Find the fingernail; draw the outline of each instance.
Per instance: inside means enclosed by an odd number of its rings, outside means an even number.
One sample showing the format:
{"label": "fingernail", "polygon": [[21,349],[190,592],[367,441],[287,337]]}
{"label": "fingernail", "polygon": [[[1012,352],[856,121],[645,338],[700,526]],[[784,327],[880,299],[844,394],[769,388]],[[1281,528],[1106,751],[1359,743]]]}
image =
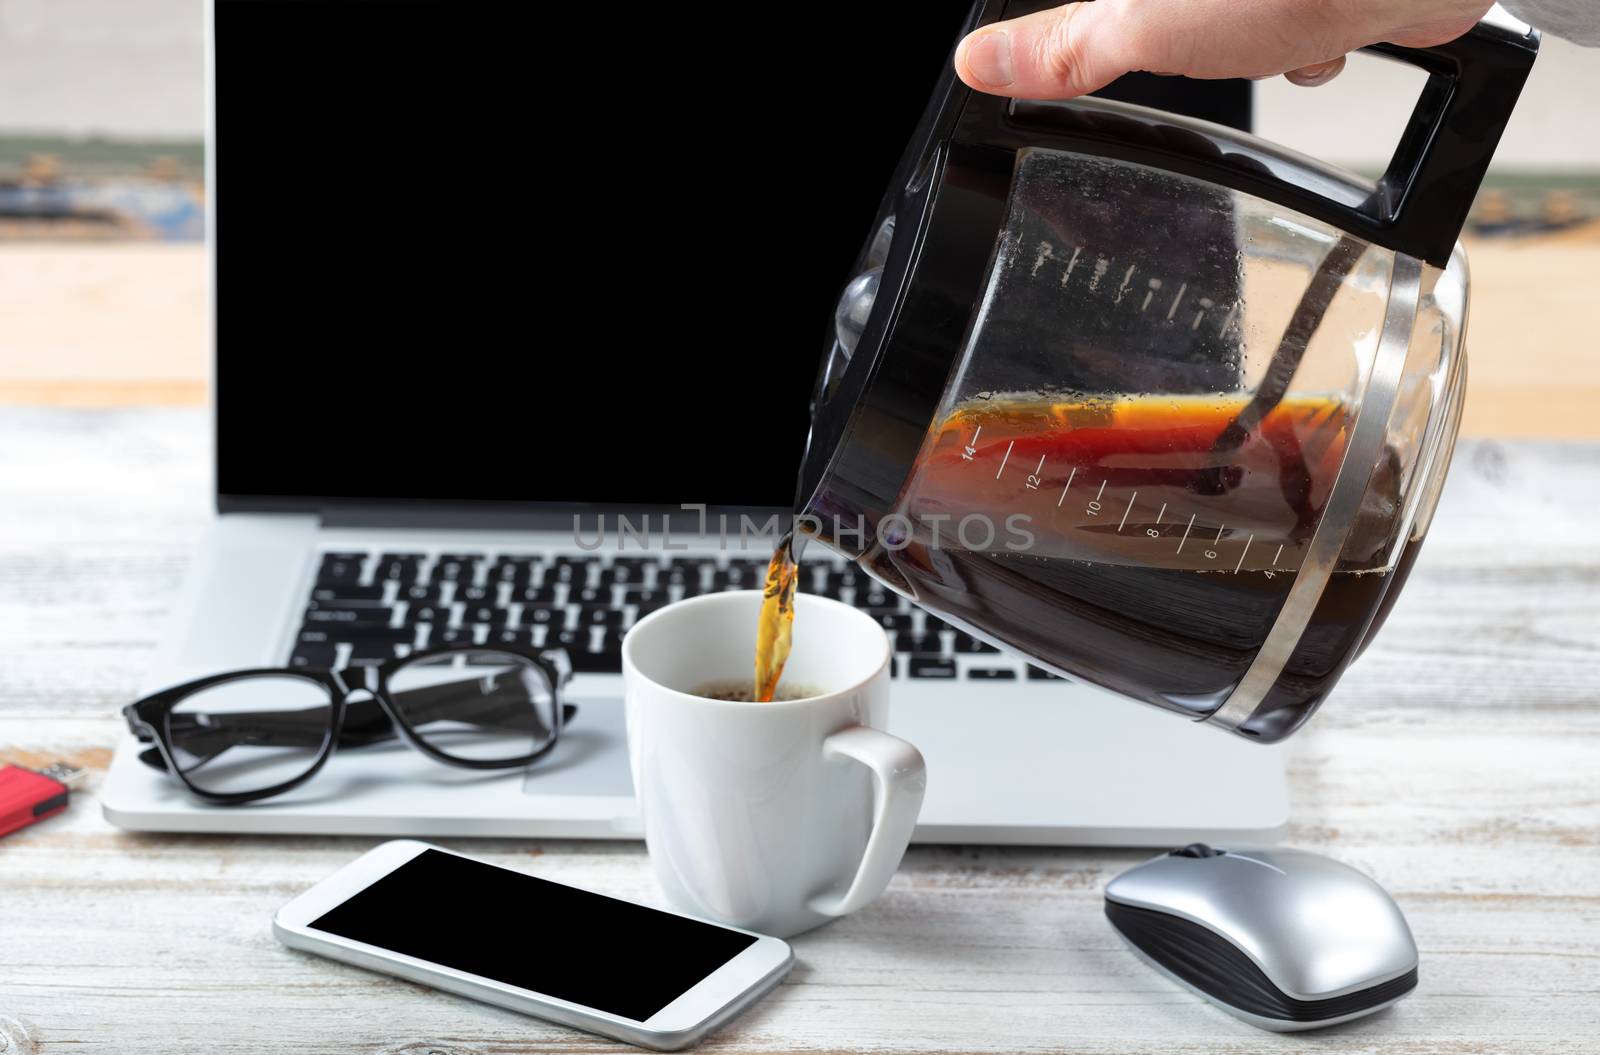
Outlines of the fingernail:
{"label": "fingernail", "polygon": [[1301,68],[1290,72],[1290,79],[1303,86],[1317,86],[1329,80],[1342,71],[1343,63],[1337,60]]}
{"label": "fingernail", "polygon": [[1012,46],[1008,31],[1003,30],[994,30],[968,39],[965,58],[968,71],[982,84],[991,87],[1004,87],[1013,83],[1015,76],[1012,61]]}

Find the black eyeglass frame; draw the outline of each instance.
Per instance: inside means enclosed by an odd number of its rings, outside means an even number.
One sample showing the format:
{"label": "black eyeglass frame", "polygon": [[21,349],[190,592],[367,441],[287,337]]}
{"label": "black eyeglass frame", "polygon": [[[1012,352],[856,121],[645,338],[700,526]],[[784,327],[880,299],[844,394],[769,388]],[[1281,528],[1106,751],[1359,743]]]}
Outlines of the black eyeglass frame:
{"label": "black eyeglass frame", "polygon": [[[561,693],[571,676],[571,665],[562,649],[536,651],[507,646],[478,646],[461,644],[415,652],[385,662],[374,668],[352,668],[343,672],[282,668],[252,668],[211,675],[159,691],[121,708],[130,729],[141,742],[153,743],[167,772],[181,781],[187,790],[206,801],[221,805],[239,805],[283,794],[313,779],[340,745],[350,694],[368,692],[394,732],[413,748],[442,763],[464,769],[485,770],[525,768],[549,752],[559,742],[561,731],[577,714],[577,706],[561,701]],[[185,775],[176,758],[167,723],[173,710],[181,701],[215,686],[230,682],[269,677],[292,677],[319,685],[329,694],[329,718],[316,759],[303,774],[262,790],[242,792],[215,792],[198,786]],[[454,756],[432,745],[405,720],[391,698],[388,681],[393,672],[418,661],[477,653],[502,654],[528,662],[544,674],[552,690],[552,728],[549,740],[529,754],[504,760],[471,759]],[[345,675],[370,669],[376,671],[376,686],[346,684]],[[350,741],[344,746],[357,747],[390,738],[387,732]]]}

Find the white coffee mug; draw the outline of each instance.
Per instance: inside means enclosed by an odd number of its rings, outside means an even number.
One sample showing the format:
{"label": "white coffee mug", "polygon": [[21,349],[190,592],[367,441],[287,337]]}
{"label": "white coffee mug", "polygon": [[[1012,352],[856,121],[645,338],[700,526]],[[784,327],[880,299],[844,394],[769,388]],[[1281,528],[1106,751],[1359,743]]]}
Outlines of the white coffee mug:
{"label": "white coffee mug", "polygon": [[657,610],[629,630],[622,647],[630,762],[652,862],[667,899],[682,911],[768,934],[790,936],[861,908],[882,893],[900,864],[919,813],[926,783],[924,760],[913,746],[881,731],[888,718],[891,652],[884,630],[868,616],[837,601],[805,594],[797,596],[793,651],[780,686],[813,687],[817,696],[777,703],[727,702],[693,695],[699,689],[751,680],[760,591],[704,595]]}

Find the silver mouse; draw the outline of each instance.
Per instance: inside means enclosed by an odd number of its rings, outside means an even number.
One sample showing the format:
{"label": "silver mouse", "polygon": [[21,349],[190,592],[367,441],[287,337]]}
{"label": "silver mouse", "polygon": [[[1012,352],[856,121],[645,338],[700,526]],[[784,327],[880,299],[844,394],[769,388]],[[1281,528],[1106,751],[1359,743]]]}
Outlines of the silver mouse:
{"label": "silver mouse", "polygon": [[1106,887],[1106,915],[1142,958],[1172,979],[1248,1023],[1274,1032],[1320,1028],[1375,1013],[1403,998],[1417,986],[1418,952],[1407,922],[1390,896],[1370,878],[1350,867],[1309,852],[1279,848],[1216,849],[1197,843],[1143,863],[1116,877]]}

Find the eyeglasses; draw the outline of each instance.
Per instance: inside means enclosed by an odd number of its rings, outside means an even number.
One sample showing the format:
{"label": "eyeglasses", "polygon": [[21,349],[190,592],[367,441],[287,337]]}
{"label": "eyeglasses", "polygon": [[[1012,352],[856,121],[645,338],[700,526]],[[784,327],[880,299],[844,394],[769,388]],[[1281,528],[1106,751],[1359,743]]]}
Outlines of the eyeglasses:
{"label": "eyeglasses", "polygon": [[[482,770],[522,768],[553,749],[563,727],[574,719],[577,708],[558,699],[572,669],[564,652],[457,646],[420,652],[377,666],[369,689],[359,668],[341,673],[286,669],[244,670],[203,678],[156,693],[122,708],[131,730],[142,741],[156,745],[138,755],[142,762],[176,776],[193,794],[213,804],[236,805],[280,795],[313,778],[337,748],[359,748],[399,737],[427,756],[453,766]],[[359,692],[370,698],[351,700]]]}

